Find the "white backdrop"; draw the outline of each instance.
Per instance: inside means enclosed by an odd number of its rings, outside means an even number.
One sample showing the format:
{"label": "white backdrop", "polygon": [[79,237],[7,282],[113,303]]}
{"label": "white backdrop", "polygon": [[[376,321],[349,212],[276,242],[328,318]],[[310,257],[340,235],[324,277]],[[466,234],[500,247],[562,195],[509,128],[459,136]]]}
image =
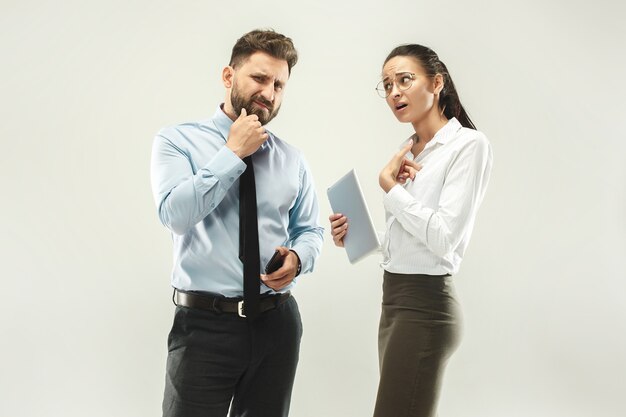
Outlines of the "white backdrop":
{"label": "white backdrop", "polygon": [[[314,172],[325,227],[329,209],[324,190],[351,167],[357,168],[377,225],[384,226],[377,172],[411,128],[398,123],[374,90],[384,57],[396,44],[414,42],[432,46],[448,65],[465,105],[479,128],[491,139],[495,158],[491,181],[464,264],[456,280],[465,316],[465,339],[448,367],[440,408],[440,416],[485,417],[626,416],[624,386],[626,339],[626,256],[626,136],[622,127],[625,111],[624,5],[610,0],[589,2],[557,0],[428,2],[422,1],[215,2],[203,1],[1,1],[0,127],[2,299],[0,303],[0,416],[137,417],[160,415],[168,334],[174,310],[170,300],[171,242],[167,230],[159,224],[150,190],[149,165],[152,137],[161,126],[208,117],[223,98],[220,73],[238,36],[256,27],[271,27],[292,37],[301,55],[287,88],[283,110],[269,128],[304,151]],[[381,271],[375,255],[352,267],[327,234],[316,272],[301,279],[295,291],[306,327],[290,415],[297,417],[369,416],[372,412],[377,382],[376,333],[380,302]]]}

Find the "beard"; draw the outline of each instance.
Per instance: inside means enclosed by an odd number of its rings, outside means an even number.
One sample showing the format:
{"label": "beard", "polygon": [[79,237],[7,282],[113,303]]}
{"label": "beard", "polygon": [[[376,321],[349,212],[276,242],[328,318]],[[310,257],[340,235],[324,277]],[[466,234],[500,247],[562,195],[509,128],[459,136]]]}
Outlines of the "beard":
{"label": "beard", "polygon": [[[253,114],[257,115],[262,126],[265,125],[271,121],[278,113],[281,107],[279,106],[275,108],[271,103],[260,95],[254,95],[247,99],[238,91],[236,84],[234,84],[231,93],[231,103],[237,117],[241,112],[242,108],[245,108],[248,115]],[[265,105],[267,109],[262,107],[255,103],[255,101]]]}

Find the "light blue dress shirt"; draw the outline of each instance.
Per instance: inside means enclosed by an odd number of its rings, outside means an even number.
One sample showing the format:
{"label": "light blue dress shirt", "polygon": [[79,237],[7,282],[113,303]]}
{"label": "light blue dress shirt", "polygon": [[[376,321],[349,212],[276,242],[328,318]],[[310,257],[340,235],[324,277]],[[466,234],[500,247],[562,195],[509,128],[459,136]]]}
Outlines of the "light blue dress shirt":
{"label": "light blue dress shirt", "polygon": [[[225,145],[233,121],[219,107],[211,119],[164,128],[155,137],[152,150],[151,173],[152,189],[160,220],[172,232],[174,261],[171,284],[177,289],[205,291],[231,297],[241,297],[243,293],[243,265],[239,258],[239,178],[246,168],[246,164]],[[319,223],[319,208],[310,170],[300,151],[268,132],[269,138],[253,155],[257,198],[261,272],[277,246],[286,246],[297,252],[302,264],[302,274],[312,271],[322,246],[323,230]],[[261,283],[261,293],[275,292]],[[280,291],[286,292],[294,285],[295,281]]]}

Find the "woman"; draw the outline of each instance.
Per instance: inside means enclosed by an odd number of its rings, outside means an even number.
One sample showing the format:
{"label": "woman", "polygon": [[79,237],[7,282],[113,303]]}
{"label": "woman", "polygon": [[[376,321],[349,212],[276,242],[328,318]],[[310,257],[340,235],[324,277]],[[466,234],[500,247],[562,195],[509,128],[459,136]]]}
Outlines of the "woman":
{"label": "woman", "polygon": [[[399,121],[412,124],[415,133],[402,148],[380,172],[379,183],[385,194],[383,200],[386,211],[386,231],[383,247],[383,298],[379,332],[380,379],[374,417],[435,416],[444,367],[460,341],[461,315],[451,277],[457,273],[471,234],[476,214],[485,192],[492,164],[491,148],[485,136],[476,130],[461,103],[447,68],[434,51],[421,45],[410,44],[397,47],[385,59],[381,80],[377,89]],[[341,248],[348,229],[348,218],[337,213],[329,217],[334,243]]]}

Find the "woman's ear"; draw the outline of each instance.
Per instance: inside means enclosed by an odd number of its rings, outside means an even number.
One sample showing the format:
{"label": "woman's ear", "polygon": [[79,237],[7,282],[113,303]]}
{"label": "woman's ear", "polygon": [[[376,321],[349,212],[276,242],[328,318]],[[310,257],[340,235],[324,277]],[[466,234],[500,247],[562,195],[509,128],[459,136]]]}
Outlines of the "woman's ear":
{"label": "woman's ear", "polygon": [[434,75],[433,82],[433,92],[438,95],[442,90],[444,86],[444,80],[442,74],[438,73]]}

